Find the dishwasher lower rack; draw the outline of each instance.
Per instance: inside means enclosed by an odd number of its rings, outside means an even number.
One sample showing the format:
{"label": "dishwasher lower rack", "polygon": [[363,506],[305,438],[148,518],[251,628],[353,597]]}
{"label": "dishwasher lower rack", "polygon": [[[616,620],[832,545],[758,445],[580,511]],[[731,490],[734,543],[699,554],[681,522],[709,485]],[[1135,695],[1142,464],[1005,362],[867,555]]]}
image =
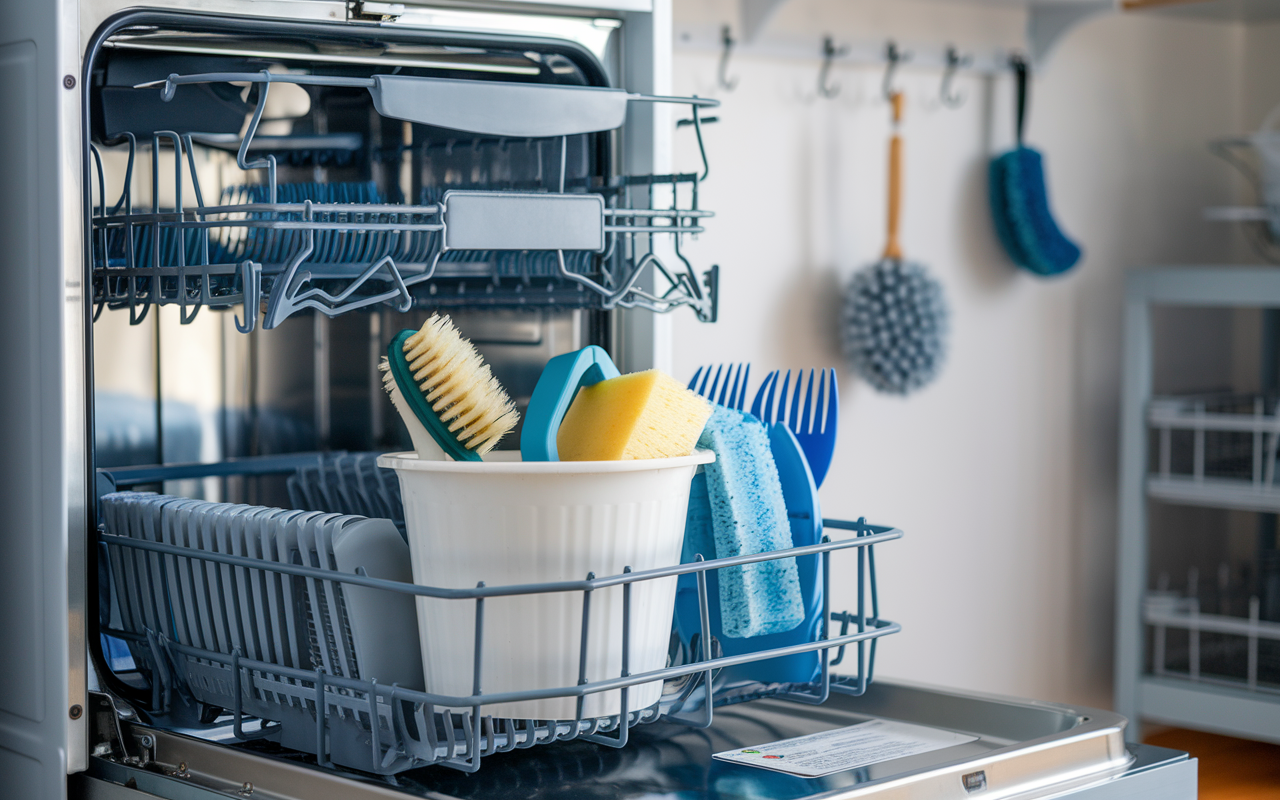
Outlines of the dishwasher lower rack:
{"label": "dishwasher lower rack", "polygon": [[[699,187],[708,174],[700,109],[719,105],[713,99],[639,96],[617,90],[376,75],[369,79],[265,72],[170,76],[157,91],[169,96],[185,84],[243,82],[257,86],[259,100],[246,131],[234,147],[245,184],[225,187],[216,203],[207,203],[198,178],[195,145],[229,146],[227,142],[196,132],[156,131],[146,143],[127,131],[111,143],[128,145],[128,161],[117,201],[109,204],[101,151],[91,144],[91,180],[98,200],[91,209],[94,318],[105,308],[128,308],[131,322],[139,325],[153,305],[179,305],[183,324],[192,321],[200,309],[242,307],[241,332],[254,329],[261,307],[262,327],[272,329],[300,310],[311,309],[331,316],[381,303],[406,311],[413,307],[646,308],[660,313],[688,305],[704,321],[715,321],[719,270],[713,266],[700,275],[681,250],[684,238],[701,232],[711,212],[699,208]],[[281,82],[369,90],[379,113],[407,121],[458,128],[475,134],[472,148],[536,148],[537,180],[423,187],[416,204],[392,202],[369,184],[278,184],[276,154],[253,158],[255,137],[270,85]],[[569,178],[566,158],[571,137],[620,127],[629,101],[687,104],[702,160],[702,169],[692,173]],[[135,163],[149,144],[152,201],[148,210],[133,207]],[[163,149],[172,147],[172,207],[160,206]],[[398,170],[403,147],[373,154]],[[183,171],[194,189],[195,207],[183,207]],[[422,143],[422,155],[440,144]],[[544,158],[559,167],[541,168]]]}
{"label": "dishwasher lower rack", "polygon": [[[861,694],[872,679],[878,638],[899,631],[899,624],[880,618],[873,545],[901,537],[899,529],[824,519],[825,528],[850,532],[849,538],[784,551],[699,562],[655,570],[552,584],[445,589],[376,578],[363,569],[339,570],[321,549],[300,547],[271,560],[194,533],[196,524],[177,532],[125,535],[106,518],[98,534],[100,550],[112,573],[114,613],[99,623],[103,633],[126,641],[144,675],[150,678],[152,713],[165,714],[177,703],[201,707],[201,718],[236,740],[266,738],[314,757],[319,764],[385,775],[436,764],[474,773],[485,755],[579,738],[613,747],[624,747],[631,727],[663,718],[702,727],[711,724],[715,705],[773,695],[811,704],[824,702],[835,683],[846,693]],[[483,628],[485,598],[552,592],[580,592],[584,594],[580,664],[589,648],[589,593],[619,586],[628,596],[633,583],[691,573],[698,575],[700,615],[708,620],[707,571],[766,560],[815,555],[821,559],[825,599],[830,597],[829,554],[841,549],[857,551],[857,612],[823,613],[826,624],[813,642],[734,656],[721,656],[712,636],[700,641],[689,662],[674,655],[666,668],[633,675],[627,669],[626,647],[618,676],[551,689],[489,694],[483,692],[484,636],[477,636],[473,654],[476,682],[470,696],[440,696],[362,675],[350,620],[352,590],[454,599]],[[820,655],[820,679],[812,684],[735,687],[731,697],[716,697],[716,675],[725,667],[816,650]],[[579,718],[562,720],[498,719],[485,714],[485,705],[555,697],[578,698]],[[620,714],[583,719],[581,697],[619,690]],[[664,680],[663,696],[655,706],[634,710],[627,705],[627,687]],[[262,614],[273,619],[265,629],[250,605],[232,601],[235,586],[261,586]],[[856,674],[836,676],[829,669],[843,661],[847,646],[856,654]],[[243,513],[247,507],[173,499],[186,510],[202,505]],[[133,472],[137,483],[154,481],[153,469]],[[113,483],[129,486],[129,470],[116,470]],[[148,615],[129,608],[148,603],[156,610]]]}

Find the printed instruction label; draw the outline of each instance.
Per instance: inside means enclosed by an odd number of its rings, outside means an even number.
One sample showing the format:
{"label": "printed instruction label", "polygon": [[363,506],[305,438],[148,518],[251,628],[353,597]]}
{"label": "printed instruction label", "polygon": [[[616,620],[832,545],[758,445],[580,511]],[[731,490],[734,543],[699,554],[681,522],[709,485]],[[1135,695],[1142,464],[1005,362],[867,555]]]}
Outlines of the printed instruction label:
{"label": "printed instruction label", "polygon": [[978,737],[924,726],[885,720],[874,720],[847,727],[796,738],[717,753],[713,757],[720,760],[773,770],[807,778],[814,778],[907,756],[915,755],[975,741]]}

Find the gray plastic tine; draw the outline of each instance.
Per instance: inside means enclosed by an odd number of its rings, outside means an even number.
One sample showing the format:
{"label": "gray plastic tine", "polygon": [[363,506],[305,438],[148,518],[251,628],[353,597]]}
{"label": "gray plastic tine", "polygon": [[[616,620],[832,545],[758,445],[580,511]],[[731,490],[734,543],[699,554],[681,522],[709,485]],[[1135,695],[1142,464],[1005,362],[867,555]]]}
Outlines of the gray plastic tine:
{"label": "gray plastic tine", "polygon": [[[229,565],[221,565],[229,633],[229,642],[232,650],[238,649],[242,653],[246,651],[244,637],[247,622],[242,614],[241,586],[238,573],[240,568]],[[239,506],[228,506],[218,530],[219,539],[218,546],[221,553],[238,554],[236,540],[241,528]]]}
{"label": "gray plastic tine", "polygon": [[[189,556],[182,559],[182,568],[179,573],[186,597],[189,641],[183,643],[213,650],[208,607],[203,578],[205,563],[197,558]],[[198,541],[196,511],[199,501],[189,500],[181,503],[175,511],[173,528],[170,532],[174,544],[196,551],[201,549]]]}
{"label": "gray plastic tine", "polygon": [[[229,652],[225,613],[225,604],[222,599],[220,576],[220,565],[212,561],[199,561],[197,573],[199,577],[198,584],[203,626],[208,649],[218,652]],[[214,537],[214,528],[218,511],[217,504],[203,503],[192,510],[189,520],[198,549],[207,552],[218,552]]]}
{"label": "gray plastic tine", "polygon": [[[340,627],[332,625],[322,612],[321,597],[322,588],[316,578],[309,577],[305,579],[309,601],[309,612],[317,641],[316,647],[322,663],[313,667],[323,667],[325,672],[334,675],[343,675],[335,668],[328,642],[332,639],[336,646],[341,646],[338,638],[341,634]],[[323,568],[323,563],[319,554],[320,544],[316,529],[309,519],[298,526],[298,551],[304,565]]]}
{"label": "gray plastic tine", "polygon": [[[174,587],[173,557],[154,553],[151,564],[154,568],[151,582],[152,592],[156,606],[157,632],[176,638],[176,623],[175,616],[172,612],[172,594]],[[142,538],[155,542],[163,542],[163,502],[173,498],[147,499],[140,499],[139,518],[142,524]]]}
{"label": "gray plastic tine", "polygon": [[[116,600],[122,628],[129,632],[140,633],[145,629],[147,622],[142,611],[146,606],[142,594],[147,588],[139,577],[135,562],[137,550],[129,553],[130,549],[116,545],[113,549],[115,557],[111,558],[111,566],[116,586],[112,595]],[[127,521],[131,507],[125,497],[108,495],[101,500],[107,532],[121,535],[134,536]]]}
{"label": "gray plastic tine", "polygon": [[[195,624],[192,606],[194,605],[190,590],[190,582],[188,575],[190,568],[190,558],[175,556],[166,556],[170,561],[168,570],[169,588],[169,596],[174,624],[174,639],[180,643],[189,645],[193,643],[192,630]],[[179,500],[175,502],[166,502],[161,507],[161,525],[159,532],[162,541],[168,544],[181,546],[185,544],[178,539],[177,532],[180,528],[177,515],[184,501]]]}
{"label": "gray plastic tine", "polygon": [[[324,586],[332,631],[338,657],[341,663],[339,674],[352,678],[359,677],[356,652],[349,650],[348,643],[354,641],[354,637],[344,627],[342,610],[345,604],[345,598],[341,585],[334,581],[324,581]],[[333,552],[333,538],[337,531],[356,518],[349,515],[334,515],[325,519],[322,524],[316,526],[315,531],[317,535],[316,550],[320,567],[337,572],[337,566]]]}
{"label": "gray plastic tine", "polygon": [[[214,605],[215,621],[222,644],[222,652],[230,652],[235,646],[232,641],[236,636],[236,606],[233,594],[233,581],[229,566],[213,562],[209,562],[213,585],[216,590],[216,601]],[[208,548],[215,552],[228,553],[228,530],[234,507],[225,504],[217,504],[210,507],[206,520],[206,539]]]}
{"label": "gray plastic tine", "polygon": [[[285,603],[282,584],[285,576],[273,571],[264,569],[259,571],[263,575],[265,600],[260,607],[265,618],[263,627],[267,634],[274,657],[269,661],[289,667],[299,667],[296,649],[289,640],[287,623],[285,619],[288,609]],[[282,531],[288,518],[295,516],[299,512],[290,512],[280,509],[267,509],[260,519],[257,532],[263,560],[270,562],[279,562],[278,549],[283,538]],[[287,700],[279,701],[292,705],[292,697],[285,693],[276,693]],[[283,682],[288,682],[280,676],[272,676]]]}
{"label": "gray plastic tine", "polygon": [[[285,666],[301,668],[303,664],[298,648],[298,638],[292,613],[291,577],[271,571],[270,578],[268,600],[271,605],[271,619],[280,648],[286,656]],[[296,530],[290,523],[304,515],[310,515],[318,512],[301,512],[293,510],[272,516],[271,522],[263,527],[264,547],[268,554],[268,560],[283,563],[291,563],[291,550],[296,546]]]}
{"label": "gray plastic tine", "polygon": [[[278,651],[279,644],[272,635],[273,629],[270,619],[268,575],[266,570],[254,569],[250,576],[253,615],[257,625],[259,660],[266,662],[275,662],[283,657]],[[250,556],[267,561],[274,560],[263,543],[265,538],[262,530],[273,510],[264,508],[247,520],[245,535],[246,550]]]}
{"label": "gray plastic tine", "polygon": [[[196,646],[215,651],[220,651],[210,594],[209,570],[214,564],[193,557],[188,559],[190,587],[194,609]],[[184,545],[194,551],[199,552],[206,549],[203,539],[204,514],[208,505],[202,501],[194,501],[179,513],[181,528],[178,534]]]}

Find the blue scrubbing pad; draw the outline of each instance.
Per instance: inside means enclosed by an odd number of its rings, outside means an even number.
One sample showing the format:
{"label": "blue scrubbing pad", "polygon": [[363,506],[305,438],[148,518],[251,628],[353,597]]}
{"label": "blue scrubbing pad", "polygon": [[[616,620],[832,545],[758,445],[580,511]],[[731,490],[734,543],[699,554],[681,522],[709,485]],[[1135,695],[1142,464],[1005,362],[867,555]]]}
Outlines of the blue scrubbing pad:
{"label": "blue scrubbing pad", "polygon": [[[686,547],[706,547],[705,524],[696,524],[709,516],[716,558],[758,554],[792,547],[791,531],[780,481],[765,426],[750,415],[717,405],[697,444],[716,453],[716,461],[705,467],[706,504],[692,491]],[[724,636],[744,638],[790,631],[806,618],[794,557],[755,563],[722,569],[719,575],[720,615]]]}
{"label": "blue scrubbing pad", "polygon": [[1081,249],[1062,232],[1053,217],[1049,203],[1043,158],[1039,152],[1023,145],[1023,136],[1029,87],[1029,66],[1020,56],[1010,58],[1016,75],[1016,148],[991,161],[989,176],[989,199],[996,232],[1011,260],[1017,265],[1037,274],[1047,276],[1061,274],[1075,265],[1082,255]]}
{"label": "blue scrubbing pad", "polygon": [[1078,262],[1082,254],[1080,247],[1064,235],[1054,219],[1050,210],[1042,155],[1036,150],[1021,146],[993,160],[990,177],[990,197],[997,234],[1014,263],[1039,275],[1056,275],[1068,270]]}

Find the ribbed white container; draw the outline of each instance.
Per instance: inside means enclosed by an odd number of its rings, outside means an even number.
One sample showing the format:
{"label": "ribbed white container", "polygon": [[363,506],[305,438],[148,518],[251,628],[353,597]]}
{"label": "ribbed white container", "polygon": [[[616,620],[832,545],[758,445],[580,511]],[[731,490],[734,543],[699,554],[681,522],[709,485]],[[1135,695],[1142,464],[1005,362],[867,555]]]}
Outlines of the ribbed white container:
{"label": "ribbed white container", "polygon": [[[420,585],[471,589],[483,580],[488,587],[577,580],[621,574],[626,566],[636,571],[679,564],[690,483],[698,465],[714,461],[714,453],[699,451],[690,456],[666,459],[600,462],[519,462],[517,453],[491,453],[485,462],[419,461],[413,453],[384,455],[378,465],[396,469],[401,482],[414,579]],[[566,687],[578,685],[583,593],[578,591],[485,599],[481,694]],[[472,695],[476,601],[419,597],[418,616],[427,692],[456,696]],[[630,674],[662,668],[666,662],[676,587],[675,577],[632,584]],[[586,677],[590,682],[619,676],[622,668],[622,586],[592,592]],[[577,716],[575,697],[484,705],[482,714],[503,718],[561,720]],[[583,717],[612,716],[620,712],[620,690],[586,696]],[[628,710],[646,708],[660,699],[660,681],[630,688]]]}

